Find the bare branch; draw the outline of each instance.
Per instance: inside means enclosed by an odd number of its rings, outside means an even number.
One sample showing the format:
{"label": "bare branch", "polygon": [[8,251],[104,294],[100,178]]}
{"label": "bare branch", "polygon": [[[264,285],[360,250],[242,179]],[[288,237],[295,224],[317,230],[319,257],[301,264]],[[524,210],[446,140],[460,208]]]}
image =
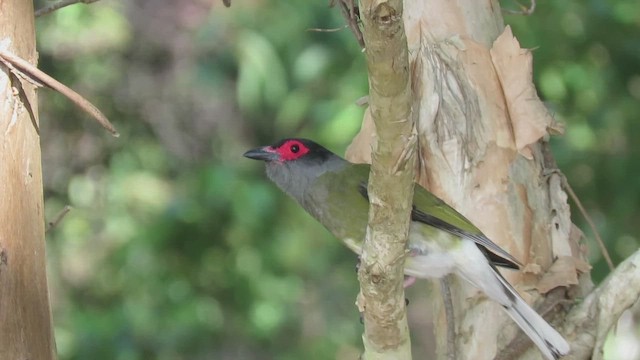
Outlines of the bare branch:
{"label": "bare branch", "polygon": [[20,71],[15,74],[23,78],[27,77],[33,81],[39,82],[59,92],[65,96],[75,104],[90,115],[103,127],[111,133],[114,137],[118,137],[119,134],[105,115],[96,107],[86,99],[76,92],[53,78],[25,60],[13,54],[0,47],[0,60],[8,66],[11,72],[16,68]]}
{"label": "bare branch", "polygon": [[613,271],[615,267],[607,249],[594,223],[578,197],[573,190],[566,177],[558,167],[556,162],[551,152],[548,141],[541,142],[541,147],[545,168],[544,175],[549,176],[552,174],[557,174],[560,178],[563,189],[567,191],[570,196],[587,222],[593,233],[604,257],[609,267],[610,271]]}
{"label": "bare branch", "polygon": [[[44,236],[44,222],[42,217],[43,201],[43,191],[40,138],[32,128],[37,125],[37,115],[35,111],[38,97],[34,86],[30,86],[23,80],[17,68],[0,58],[0,77],[3,84],[0,94],[3,106],[0,116],[2,127],[0,134],[0,177],[2,181],[0,188],[0,217],[2,221],[0,228],[0,332],[0,359],[27,359],[52,360],[57,359],[49,297]],[[0,49],[5,50],[11,46],[17,56],[31,60],[37,56],[33,15],[33,1],[0,1]]]}
{"label": "bare branch", "polygon": [[536,7],[536,0],[531,0],[530,6],[528,7],[518,3],[519,6],[521,10],[518,11],[510,10],[505,9],[504,12],[515,15],[521,15],[528,16],[532,15],[535,11]]}
{"label": "bare branch", "polygon": [[305,31],[314,32],[337,32],[343,30],[348,27],[350,26],[348,25],[344,25],[344,26],[336,28],[309,28]]}
{"label": "bare branch", "polygon": [[[365,44],[363,35],[359,25],[360,19],[360,14],[358,6],[356,4],[355,0],[337,0],[338,5],[343,16],[347,22],[347,26],[351,29],[358,43],[363,50],[365,48]],[[329,6],[332,7],[334,6],[336,1],[331,0]]]}
{"label": "bare branch", "polygon": [[574,307],[568,315],[564,333],[570,335],[572,352],[571,359],[593,359],[598,360],[602,359],[602,349],[608,333],[623,312],[637,302],[640,295],[640,249],[623,262],[595,289],[579,304]]}
{"label": "bare branch", "polygon": [[62,0],[55,3],[44,7],[37,10],[34,14],[36,18],[53,12],[64,7],[78,3],[88,4],[93,3],[100,0]]}
{"label": "bare branch", "polygon": [[407,42],[404,29],[402,0],[377,1],[362,0],[360,9],[369,75],[369,107],[377,132],[377,141],[373,147],[371,172],[368,185],[370,205],[367,233],[362,249],[359,276],[361,290],[358,300],[359,309],[364,309],[365,331],[363,338],[365,350],[364,358],[368,360],[399,359],[412,359],[403,285],[406,245],[408,238],[415,172],[416,133],[411,111],[412,103]]}
{"label": "bare branch", "polygon": [[52,221],[48,222],[47,227],[45,231],[45,233],[47,233],[57,227],[58,225],[64,218],[72,209],[72,207],[68,205],[67,205],[63,207],[63,208],[54,218]]}
{"label": "bare branch", "polygon": [[562,173],[562,180],[563,186],[567,191],[575,203],[581,213],[587,222],[593,233],[597,243],[609,267],[610,271],[613,271],[615,267],[608,251],[593,221],[577,196],[568,182],[565,176]]}
{"label": "bare branch", "polygon": [[608,265],[610,271],[613,271],[615,267],[608,251],[593,221],[568,182],[566,177],[557,166],[557,165],[551,154],[550,149],[547,142],[544,142],[542,148],[546,168],[544,174],[545,176],[549,176],[552,174],[557,174],[561,182],[563,188],[575,203],[583,217],[584,217],[593,233],[597,243]]}

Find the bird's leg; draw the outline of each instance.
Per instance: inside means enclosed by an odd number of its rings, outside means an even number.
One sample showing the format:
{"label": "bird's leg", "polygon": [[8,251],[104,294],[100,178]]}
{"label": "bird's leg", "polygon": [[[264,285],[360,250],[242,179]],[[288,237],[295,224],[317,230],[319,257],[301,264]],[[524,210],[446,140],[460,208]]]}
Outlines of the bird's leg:
{"label": "bird's leg", "polygon": [[[412,276],[407,276],[405,275],[404,279],[403,288],[406,289],[413,285],[417,281],[416,277]],[[414,249],[409,249],[407,250],[406,251],[406,256],[414,256],[418,255],[418,251]]]}
{"label": "bird's leg", "polygon": [[[357,275],[359,271],[361,266],[361,258],[358,254],[357,259],[355,269]],[[364,314],[363,310],[359,310],[359,320],[360,324],[364,325]],[[360,294],[358,296],[360,299]]]}
{"label": "bird's leg", "polygon": [[406,289],[413,285],[416,282],[417,278],[413,276],[405,276],[404,279],[403,288]]}
{"label": "bird's leg", "polygon": [[[417,278],[413,276],[407,276],[405,275],[403,284],[403,288],[406,289],[415,284]],[[415,256],[419,253],[415,250],[411,249],[407,250],[407,256]],[[408,306],[409,302],[409,298],[405,298],[405,306]]]}
{"label": "bird's leg", "polygon": [[[406,289],[411,286],[417,281],[416,277],[410,276],[406,276],[404,277],[403,288]],[[405,306],[408,306],[409,304],[409,299],[407,298],[405,298]]]}
{"label": "bird's leg", "polygon": [[454,360],[456,359],[455,334],[455,322],[453,305],[450,286],[451,280],[451,275],[448,275],[440,279],[440,283],[443,300],[445,311],[445,315],[447,326],[447,359]]}

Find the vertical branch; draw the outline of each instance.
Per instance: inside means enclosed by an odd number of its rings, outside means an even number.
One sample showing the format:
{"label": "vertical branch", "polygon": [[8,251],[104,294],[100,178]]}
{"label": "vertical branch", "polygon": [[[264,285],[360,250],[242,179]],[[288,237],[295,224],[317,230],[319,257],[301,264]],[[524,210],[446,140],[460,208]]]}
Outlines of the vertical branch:
{"label": "vertical branch", "polygon": [[365,330],[364,339],[365,359],[410,359],[411,355],[403,286],[404,259],[412,206],[416,137],[413,121],[411,117],[411,94],[407,43],[402,16],[403,8],[402,0],[379,1],[363,0],[360,7],[361,11],[369,77],[370,110],[377,130],[377,141],[373,143],[371,172],[369,184],[370,212],[366,240],[363,247],[359,275],[361,293],[358,304],[364,310]]}
{"label": "vertical branch", "polygon": [[[37,98],[33,84],[11,75],[11,69],[3,63],[0,67],[0,177],[0,274],[0,359],[38,359],[47,360],[56,358],[47,286],[43,213],[43,190],[40,147],[37,129]],[[10,52],[32,63],[37,59],[35,47],[35,33],[32,1],[0,1],[0,39]]]}

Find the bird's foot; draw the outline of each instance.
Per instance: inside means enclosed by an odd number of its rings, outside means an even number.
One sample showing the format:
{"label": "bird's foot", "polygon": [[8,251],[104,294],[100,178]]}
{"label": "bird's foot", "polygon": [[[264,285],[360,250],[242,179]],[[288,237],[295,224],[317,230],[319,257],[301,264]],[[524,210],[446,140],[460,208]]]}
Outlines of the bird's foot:
{"label": "bird's foot", "polygon": [[412,276],[405,276],[403,286],[405,289],[411,286],[416,282],[417,278]]}

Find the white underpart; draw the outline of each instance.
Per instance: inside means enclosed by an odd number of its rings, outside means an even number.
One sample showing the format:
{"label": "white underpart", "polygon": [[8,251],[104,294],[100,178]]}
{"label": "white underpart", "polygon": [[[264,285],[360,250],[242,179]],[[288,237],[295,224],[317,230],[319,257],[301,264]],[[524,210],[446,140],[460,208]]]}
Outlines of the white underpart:
{"label": "white underpart", "polygon": [[442,231],[433,231],[420,224],[412,223],[410,234],[410,249],[413,253],[406,259],[405,268],[405,274],[419,278],[440,278],[451,273],[456,273],[481,291],[491,299],[504,306],[506,311],[539,348],[546,358],[552,360],[556,358],[557,354],[567,354],[570,350],[569,346],[563,337],[554,329],[521,298],[509,283],[492,268],[485,256],[473,240],[461,238]]}
{"label": "white underpart", "polygon": [[505,288],[501,282],[499,277],[490,265],[486,257],[472,240],[461,238],[443,231],[434,231],[425,234],[424,225],[412,223],[410,249],[415,253],[407,258],[405,270],[405,274],[421,278],[440,278],[451,273],[456,273],[477,288],[481,290],[492,299],[505,306],[510,305],[510,300],[505,292]]}
{"label": "white underpart", "polygon": [[426,233],[424,225],[413,222],[411,226],[410,235],[410,249],[413,253],[407,258],[405,274],[421,278],[440,278],[451,273],[456,273],[477,287],[483,289],[501,289],[500,283],[484,255],[472,240],[464,239],[446,232],[437,230]]}

